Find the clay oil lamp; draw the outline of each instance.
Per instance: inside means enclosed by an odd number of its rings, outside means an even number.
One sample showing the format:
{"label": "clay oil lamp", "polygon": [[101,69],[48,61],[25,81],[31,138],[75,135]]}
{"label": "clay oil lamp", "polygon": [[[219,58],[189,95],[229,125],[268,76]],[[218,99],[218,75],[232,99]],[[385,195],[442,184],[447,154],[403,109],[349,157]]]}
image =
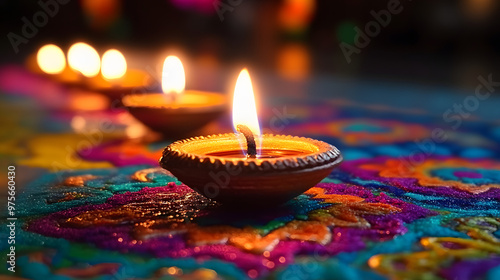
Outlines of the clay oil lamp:
{"label": "clay oil lamp", "polygon": [[126,59],[120,51],[114,49],[110,49],[103,54],[101,61],[101,74],[87,80],[87,86],[89,90],[102,93],[104,94],[113,100],[120,100],[124,96],[131,93],[138,88],[148,88],[152,83],[152,79],[148,76],[146,72],[136,69],[128,69]]}
{"label": "clay oil lamp", "polygon": [[217,118],[227,110],[227,104],[225,96],[219,93],[208,92],[189,90],[185,90],[185,75],[183,66],[180,60],[174,56],[170,56],[165,59],[163,66],[162,79],[162,85],[163,93],[131,94],[123,97],[122,103],[135,118],[151,129],[163,134],[169,138],[177,137],[180,135],[186,135],[204,126]]}
{"label": "clay oil lamp", "polygon": [[190,138],[175,142],[166,147],[159,162],[162,167],[168,170],[182,182],[202,195],[226,205],[235,206],[271,206],[278,205],[302,193],[318,183],[324,178],[342,161],[342,157],[338,149],[327,143],[313,139],[293,136],[265,134],[261,136],[250,77],[247,70],[243,70],[240,74],[236,84],[233,103],[233,127],[237,133],[224,134]]}
{"label": "clay oil lamp", "polygon": [[100,58],[98,52],[91,46],[85,43],[80,42],[72,45],[69,49],[67,54],[67,58],[69,67],[76,75],[76,81],[72,83],[85,89],[88,79],[92,78],[98,75],[100,71]]}
{"label": "clay oil lamp", "polygon": [[69,67],[66,61],[65,54],[57,45],[52,44],[48,44],[41,47],[36,54],[29,56],[26,62],[26,65],[29,71],[44,76],[64,85],[73,86],[83,86],[83,82],[79,74]]}

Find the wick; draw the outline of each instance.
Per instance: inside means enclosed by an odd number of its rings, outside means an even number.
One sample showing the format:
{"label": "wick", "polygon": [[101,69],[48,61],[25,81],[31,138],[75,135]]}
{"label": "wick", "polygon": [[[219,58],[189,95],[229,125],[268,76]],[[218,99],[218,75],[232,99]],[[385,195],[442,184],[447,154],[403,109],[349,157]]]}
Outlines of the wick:
{"label": "wick", "polygon": [[169,97],[170,95],[170,101],[173,105],[174,104],[177,102],[177,94],[174,92],[170,92]]}
{"label": "wick", "polygon": [[237,131],[243,134],[246,139],[247,145],[247,158],[256,158],[256,145],[255,140],[253,134],[249,128],[247,126],[243,125],[237,125]]}

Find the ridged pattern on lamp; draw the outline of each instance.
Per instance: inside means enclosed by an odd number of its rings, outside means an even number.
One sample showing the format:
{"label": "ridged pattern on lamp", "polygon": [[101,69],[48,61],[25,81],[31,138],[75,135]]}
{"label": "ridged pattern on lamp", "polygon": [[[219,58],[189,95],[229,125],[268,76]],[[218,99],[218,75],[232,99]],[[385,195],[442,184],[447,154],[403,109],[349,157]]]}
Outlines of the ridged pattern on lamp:
{"label": "ridged pattern on lamp", "polygon": [[241,147],[236,134],[220,134],[203,137],[196,137],[178,141],[171,144],[164,150],[159,162],[162,167],[167,169],[181,181],[191,188],[207,197],[226,204],[249,204],[253,205],[278,204],[297,196],[318,183],[324,178],[342,161],[342,157],[338,149],[328,143],[308,138],[291,136],[266,134],[262,136],[261,149],[277,152],[283,151],[285,156],[273,158],[263,158],[251,159],[214,156],[213,153],[228,151],[239,151]]}

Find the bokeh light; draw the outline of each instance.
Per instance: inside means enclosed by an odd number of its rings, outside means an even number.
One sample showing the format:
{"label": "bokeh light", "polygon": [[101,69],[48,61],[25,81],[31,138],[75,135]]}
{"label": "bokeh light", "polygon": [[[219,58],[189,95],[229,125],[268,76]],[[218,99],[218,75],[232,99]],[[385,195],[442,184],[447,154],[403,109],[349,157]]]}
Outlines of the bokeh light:
{"label": "bokeh light", "polygon": [[122,53],[115,49],[110,49],[103,54],[101,62],[101,72],[104,78],[110,80],[114,79],[118,79],[124,76],[127,70],[127,65],[126,60]]}
{"label": "bokeh light", "polygon": [[93,77],[99,74],[100,68],[100,59],[99,55],[95,49],[89,45],[85,43],[80,42],[72,45],[68,52],[68,63],[71,68],[79,72],[83,75],[87,77]]}
{"label": "bokeh light", "polygon": [[53,44],[47,44],[40,48],[37,54],[37,61],[38,65],[43,72],[50,74],[58,74],[64,71],[66,65],[66,61],[65,56],[62,50],[57,46]]}

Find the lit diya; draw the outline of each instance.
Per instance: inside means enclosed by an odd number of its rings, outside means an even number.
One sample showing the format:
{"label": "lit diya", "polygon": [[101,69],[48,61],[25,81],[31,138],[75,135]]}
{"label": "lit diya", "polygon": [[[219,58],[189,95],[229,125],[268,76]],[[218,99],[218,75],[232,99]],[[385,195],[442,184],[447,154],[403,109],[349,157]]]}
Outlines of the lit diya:
{"label": "lit diya", "polygon": [[261,134],[257,116],[256,109],[250,77],[247,70],[242,70],[236,84],[233,103],[233,126],[237,133],[215,135],[204,137],[196,137],[175,142],[170,145],[164,150],[159,162],[162,167],[168,170],[182,182],[202,195],[227,205],[278,205],[302,193],[315,185],[331,173],[334,167],[342,161],[342,157],[338,149],[328,143],[308,138],[281,135]]}
{"label": "lit diya", "polygon": [[29,56],[26,63],[27,68],[32,72],[38,74],[43,75],[62,84],[72,86],[83,86],[83,82],[79,74],[70,67],[67,64],[64,52],[56,45],[52,44],[48,44],[41,47],[36,54]]}
{"label": "lit diya", "polygon": [[83,42],[79,42],[72,45],[69,49],[67,54],[69,67],[79,74],[78,76],[80,81],[85,84],[87,79],[94,77],[98,75],[100,71],[100,57],[97,51],[91,46]]}
{"label": "lit diya", "polygon": [[101,74],[87,80],[87,86],[89,90],[102,93],[114,100],[120,100],[124,96],[133,93],[134,90],[141,88],[147,88],[152,84],[152,80],[146,72],[136,69],[127,69],[127,63],[125,58],[122,53],[114,49],[110,49],[103,54],[101,61]]}
{"label": "lit diya", "polygon": [[122,103],[135,118],[153,130],[161,133],[168,137],[172,137],[189,133],[198,129],[204,126],[217,118],[226,111],[227,107],[226,97],[221,94],[208,92],[185,90],[185,75],[183,66],[180,60],[174,56],[168,56],[164,62],[162,76],[162,85],[163,93],[154,93],[132,94],[123,97]]}

